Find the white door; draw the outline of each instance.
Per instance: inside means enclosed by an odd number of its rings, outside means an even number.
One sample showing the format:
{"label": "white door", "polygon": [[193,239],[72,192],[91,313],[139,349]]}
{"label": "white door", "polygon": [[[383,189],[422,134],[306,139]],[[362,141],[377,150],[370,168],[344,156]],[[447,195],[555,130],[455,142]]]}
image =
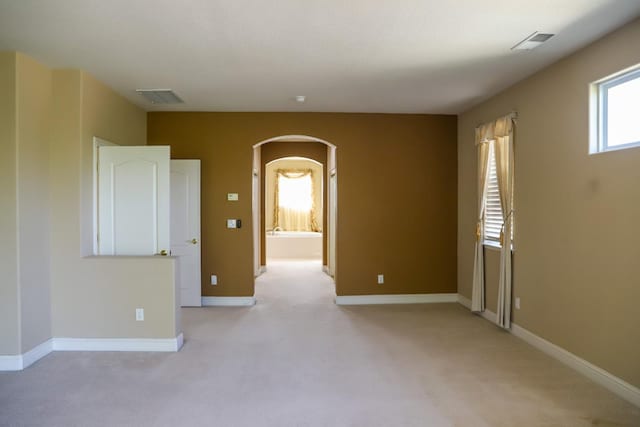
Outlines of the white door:
{"label": "white door", "polygon": [[182,306],[201,306],[201,255],[200,232],[200,160],[171,160],[170,166],[171,204],[171,255],[178,257],[178,284],[180,289]]}
{"label": "white door", "polygon": [[170,146],[106,146],[99,148],[98,177],[98,247],[100,255],[142,255],[169,254],[169,168]]}

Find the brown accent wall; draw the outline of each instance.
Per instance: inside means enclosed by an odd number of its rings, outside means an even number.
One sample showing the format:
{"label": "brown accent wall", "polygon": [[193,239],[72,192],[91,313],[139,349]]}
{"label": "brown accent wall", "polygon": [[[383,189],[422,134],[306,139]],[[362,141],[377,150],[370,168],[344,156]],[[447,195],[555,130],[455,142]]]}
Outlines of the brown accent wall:
{"label": "brown accent wall", "polygon": [[[640,63],[640,19],[631,23],[578,52],[562,60],[461,115],[459,119],[458,177],[459,185],[458,283],[461,294],[471,297],[477,198],[476,178],[477,164],[474,129],[478,124],[492,120],[515,109],[518,113],[515,142],[515,212],[514,295],[521,298],[521,310],[514,310],[513,318],[516,324],[635,385],[640,388],[640,341],[638,337],[640,289],[640,226],[640,148],[589,155],[589,83]],[[487,307],[495,311],[499,258],[494,251],[486,250]]]}
{"label": "brown accent wall", "polygon": [[[327,145],[319,142],[309,141],[276,141],[264,144],[260,147],[261,151],[261,173],[260,206],[261,212],[265,213],[265,165],[270,162],[279,158],[296,156],[308,158],[317,161],[323,165],[323,176],[322,181],[323,185],[322,206],[323,211],[322,218],[322,259],[323,265],[327,265],[327,176],[326,172],[327,166]],[[260,261],[261,265],[266,265],[265,226],[264,215],[260,225],[260,244],[261,248],[260,255]]]}
{"label": "brown accent wall", "polygon": [[[338,186],[337,263],[336,290],[338,295],[433,293],[456,292],[456,159],[457,117],[444,115],[341,114],[337,113],[249,113],[153,112],[148,115],[148,145],[171,145],[173,158],[197,158],[202,160],[202,257],[203,295],[248,296],[254,294],[253,260],[251,220],[252,146],[269,138],[285,135],[309,135],[337,145]],[[238,230],[225,229],[225,218],[241,218],[245,226]],[[226,202],[227,192],[239,192],[239,202]],[[212,274],[218,274],[219,285],[210,287],[207,279]],[[377,273],[385,274],[385,285],[376,285]]]}

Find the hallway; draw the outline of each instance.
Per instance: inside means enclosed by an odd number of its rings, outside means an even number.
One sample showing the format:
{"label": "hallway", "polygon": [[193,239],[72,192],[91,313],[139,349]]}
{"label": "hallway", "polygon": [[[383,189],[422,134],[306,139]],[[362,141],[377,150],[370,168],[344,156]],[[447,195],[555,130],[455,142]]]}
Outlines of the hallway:
{"label": "hallway", "polygon": [[269,259],[266,272],[261,275],[256,279],[255,294],[258,306],[265,304],[271,307],[279,307],[284,308],[289,306],[304,305],[320,305],[324,306],[335,303],[335,287],[332,278],[322,271],[322,264],[320,260],[302,260],[296,259],[284,260]]}

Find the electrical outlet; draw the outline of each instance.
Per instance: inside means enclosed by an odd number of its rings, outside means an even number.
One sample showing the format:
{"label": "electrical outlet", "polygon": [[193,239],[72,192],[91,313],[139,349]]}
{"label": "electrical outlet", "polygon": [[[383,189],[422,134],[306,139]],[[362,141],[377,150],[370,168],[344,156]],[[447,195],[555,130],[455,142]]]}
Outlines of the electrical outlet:
{"label": "electrical outlet", "polygon": [[136,321],[144,321],[144,309],[142,308],[136,308]]}
{"label": "electrical outlet", "polygon": [[515,300],[515,307],[516,309],[520,309],[520,297],[516,297]]}
{"label": "electrical outlet", "polygon": [[237,201],[239,200],[238,193],[228,193],[227,196],[227,200],[230,201]]}
{"label": "electrical outlet", "polygon": [[230,229],[235,229],[236,227],[236,219],[227,219],[227,228]]}
{"label": "electrical outlet", "polygon": [[218,283],[217,275],[211,275],[211,285],[217,285]]}
{"label": "electrical outlet", "polygon": [[377,279],[377,283],[380,284],[384,284],[384,275],[382,274],[378,274]]}

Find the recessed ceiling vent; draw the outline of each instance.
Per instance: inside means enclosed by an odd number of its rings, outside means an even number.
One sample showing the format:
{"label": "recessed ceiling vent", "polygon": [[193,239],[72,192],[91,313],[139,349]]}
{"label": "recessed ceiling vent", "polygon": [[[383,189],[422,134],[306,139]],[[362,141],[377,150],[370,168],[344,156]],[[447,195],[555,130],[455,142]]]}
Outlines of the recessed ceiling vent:
{"label": "recessed ceiling vent", "polygon": [[554,34],[546,33],[541,33],[536,31],[521,41],[511,48],[511,50],[531,50],[545,42],[555,35]]}
{"label": "recessed ceiling vent", "polygon": [[136,92],[137,92],[153,104],[175,104],[184,103],[184,101],[180,98],[170,89],[137,89]]}

